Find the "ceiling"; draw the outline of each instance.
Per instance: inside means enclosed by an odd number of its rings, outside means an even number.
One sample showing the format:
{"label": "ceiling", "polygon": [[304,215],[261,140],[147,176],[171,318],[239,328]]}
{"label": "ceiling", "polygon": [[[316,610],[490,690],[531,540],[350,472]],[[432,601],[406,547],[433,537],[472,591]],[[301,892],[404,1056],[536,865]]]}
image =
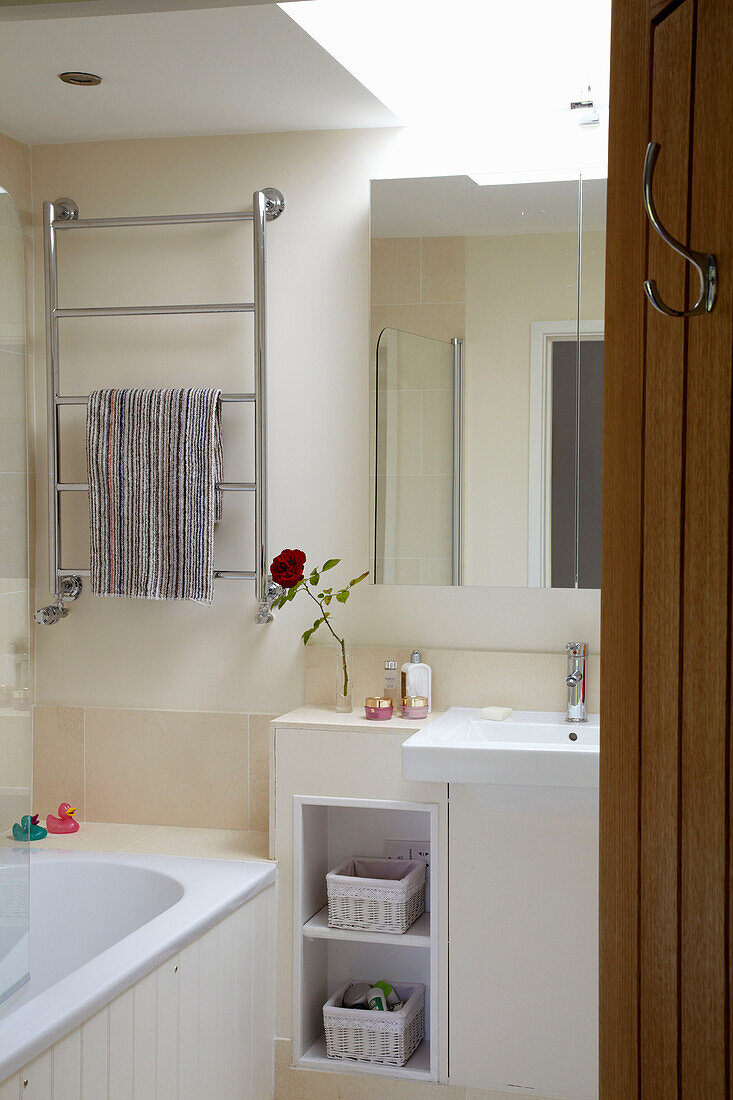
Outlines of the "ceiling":
{"label": "ceiling", "polygon": [[[235,6],[190,10],[69,18],[28,18],[0,22],[0,131],[31,145],[112,139],[394,126],[400,122],[380,101],[273,3],[239,3]],[[94,72],[104,77],[100,87],[82,88],[61,84],[57,73],[68,70]],[[88,0],[81,7],[98,9],[99,0]],[[158,0],[159,4],[184,4],[187,0]],[[135,0],[102,0],[119,6]]]}
{"label": "ceiling", "polygon": [[[71,16],[84,16],[161,11],[187,10],[230,7],[260,4],[276,3],[276,0],[0,0],[0,21],[9,20],[47,18],[63,18]],[[312,0],[295,0],[295,2],[312,2]]]}
{"label": "ceiling", "polygon": [[[371,236],[376,237],[450,236],[494,236],[545,233],[578,232],[578,181],[523,183],[479,186],[468,176],[436,177],[372,181],[371,218]],[[604,230],[606,218],[606,180],[583,181],[583,230]]]}

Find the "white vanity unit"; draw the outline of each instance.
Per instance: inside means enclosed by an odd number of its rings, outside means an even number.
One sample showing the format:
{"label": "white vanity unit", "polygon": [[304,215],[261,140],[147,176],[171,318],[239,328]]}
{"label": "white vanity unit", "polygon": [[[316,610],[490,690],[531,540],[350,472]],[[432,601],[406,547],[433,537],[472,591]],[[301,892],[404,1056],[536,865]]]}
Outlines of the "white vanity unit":
{"label": "white vanity unit", "polygon": [[[431,757],[403,770],[403,743],[413,736],[419,747],[432,743],[428,722],[368,722],[359,711],[345,716],[324,708],[306,707],[272,722],[273,852],[279,863],[277,1036],[291,1038],[293,1067],[382,1076],[380,1096],[391,1097],[388,1078],[434,1081],[531,1096],[589,1100],[596,1098],[597,1047],[597,817],[593,798],[563,804],[563,784],[549,798],[539,783],[533,806],[533,784],[522,771],[517,784],[481,782],[481,774],[441,780]],[[320,1009],[330,993],[349,978],[380,978],[426,985],[426,1039],[403,1069],[326,1059]],[[388,840],[430,844],[429,911],[402,936],[328,929],[325,874],[341,860],[353,855],[380,856],[392,853]],[[433,716],[440,732],[462,715]],[[592,792],[593,779],[585,770],[581,776],[586,796]],[[582,736],[597,741],[597,729]]]}

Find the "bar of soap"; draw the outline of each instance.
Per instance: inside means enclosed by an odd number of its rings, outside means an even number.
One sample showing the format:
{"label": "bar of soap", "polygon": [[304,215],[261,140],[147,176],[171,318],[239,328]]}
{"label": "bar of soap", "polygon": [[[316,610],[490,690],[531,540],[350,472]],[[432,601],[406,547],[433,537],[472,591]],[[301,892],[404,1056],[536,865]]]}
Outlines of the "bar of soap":
{"label": "bar of soap", "polygon": [[482,718],[492,721],[503,721],[512,717],[513,712],[512,708],[496,706],[489,706],[481,709],[481,714]]}

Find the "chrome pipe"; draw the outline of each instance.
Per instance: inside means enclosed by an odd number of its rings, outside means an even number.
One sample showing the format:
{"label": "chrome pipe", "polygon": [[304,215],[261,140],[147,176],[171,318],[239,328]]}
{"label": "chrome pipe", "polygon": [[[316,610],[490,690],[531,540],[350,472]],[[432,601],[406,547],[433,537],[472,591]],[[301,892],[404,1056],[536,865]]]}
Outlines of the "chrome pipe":
{"label": "chrome pipe", "polygon": [[222,222],[253,221],[254,211],[236,211],[202,214],[190,214],[150,216],[135,216],[111,218],[77,218],[72,221],[59,219],[53,222],[53,227],[59,229],[77,229],[127,227],[144,227],[189,224],[198,224]]}
{"label": "chrome pipe", "polygon": [[[56,405],[71,406],[84,406],[88,404],[89,395],[57,395],[55,399]],[[252,403],[256,400],[254,393],[223,393],[220,399],[222,403]]]}
{"label": "chrome pipe", "polygon": [[[256,492],[256,483],[234,482],[216,482],[215,488],[221,491]],[[89,492],[89,487],[88,483],[75,483],[57,482],[55,488],[57,492]]]}
{"label": "chrome pipe", "polygon": [[49,554],[48,568],[50,593],[55,597],[59,595],[58,570],[60,547],[60,522],[58,497],[55,488],[58,481],[59,469],[58,418],[55,396],[58,391],[58,329],[55,315],[58,303],[56,245],[55,232],[56,210],[53,202],[44,202],[43,207],[44,276],[46,319],[46,360],[47,416],[48,420],[47,437]]}
{"label": "chrome pipe", "polygon": [[[214,570],[214,577],[218,579],[239,580],[251,580],[256,579],[256,573],[253,571],[242,571]],[[90,578],[91,573],[90,568],[84,569],[59,569],[59,578],[70,577]]]}
{"label": "chrome pipe", "polygon": [[255,307],[254,320],[255,464],[255,481],[257,488],[255,511],[255,544],[256,596],[260,604],[258,621],[262,623],[264,610],[269,614],[267,583],[268,579],[267,543],[267,484],[266,455],[267,451],[266,428],[266,264],[265,246],[266,198],[262,190],[253,193],[254,229],[253,238],[254,291]]}
{"label": "chrome pipe", "polygon": [[142,306],[99,307],[65,308],[53,308],[53,319],[119,316],[180,315],[230,313],[253,313],[256,307],[254,303],[213,303],[209,304]]}
{"label": "chrome pipe", "polygon": [[463,387],[464,341],[459,338],[453,338],[451,342],[453,353],[453,499],[452,522],[452,585],[459,585],[463,584],[463,564],[462,560],[463,546],[463,431]]}
{"label": "chrome pipe", "polygon": [[582,223],[583,201],[583,179],[581,174],[578,183],[578,234],[577,255],[578,259],[577,276],[576,318],[575,411],[574,472],[574,588],[579,588],[580,558],[580,524],[581,436],[581,401],[582,371],[580,319],[581,314],[582,268]]}
{"label": "chrome pipe", "polygon": [[[271,605],[283,590],[268,577],[267,535],[266,346],[266,294],[265,227],[267,222],[280,216],[285,206],[282,194],[272,187],[254,193],[252,211],[194,215],[172,215],[94,219],[79,219],[77,204],[67,198],[43,204],[44,251],[48,433],[48,457],[49,573],[50,589],[63,613],[62,599],[75,599],[81,588],[81,579],[90,577],[90,569],[65,569],[60,566],[60,492],[89,492],[88,483],[60,482],[59,433],[58,408],[67,405],[87,405],[88,396],[59,394],[59,360],[58,321],[66,318],[227,313],[245,312],[254,314],[255,384],[253,393],[222,393],[221,400],[226,403],[255,403],[255,482],[219,482],[215,487],[221,491],[256,492],[255,524],[256,570],[213,570],[216,579],[255,580],[259,604],[257,623],[272,622]],[[58,293],[55,231],[59,229],[194,224],[234,221],[253,221],[254,302],[250,303],[216,303],[192,305],[59,308]],[[52,608],[41,609],[39,622],[57,621],[42,617]],[[70,582],[75,589],[74,596],[67,593]]]}
{"label": "chrome pipe", "polygon": [[568,642],[566,645],[567,663],[566,686],[568,691],[565,722],[574,723],[587,721],[586,699],[587,669],[587,662],[589,650],[587,643],[577,642]]}

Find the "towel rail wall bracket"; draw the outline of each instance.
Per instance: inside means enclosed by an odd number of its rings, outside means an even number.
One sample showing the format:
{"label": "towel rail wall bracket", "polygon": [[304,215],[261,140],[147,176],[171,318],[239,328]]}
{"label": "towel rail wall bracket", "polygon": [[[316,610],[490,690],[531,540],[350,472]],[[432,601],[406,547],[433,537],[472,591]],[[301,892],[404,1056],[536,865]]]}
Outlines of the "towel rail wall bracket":
{"label": "towel rail wall bracket", "polygon": [[[69,615],[65,602],[77,600],[82,590],[82,578],[90,575],[89,569],[61,567],[61,544],[60,492],[89,490],[83,483],[65,483],[60,480],[59,406],[86,404],[87,397],[59,393],[59,322],[69,317],[132,316],[246,312],[254,316],[254,392],[222,394],[223,403],[252,403],[254,407],[255,482],[220,482],[217,487],[223,491],[253,492],[255,496],[255,570],[214,570],[214,577],[229,580],[255,580],[258,603],[257,624],[273,622],[272,605],[283,591],[268,574],[267,531],[267,443],[266,274],[265,229],[267,222],[278,218],[286,208],[283,193],[272,187],[253,192],[252,210],[211,213],[81,219],[77,202],[67,197],[43,203],[44,272],[45,276],[48,467],[49,586],[54,603],[35,611],[34,620],[41,625],[52,625]],[[70,230],[193,224],[244,221],[253,222],[254,300],[250,303],[212,303],[184,305],[91,307],[71,309],[58,307],[57,232]]]}

